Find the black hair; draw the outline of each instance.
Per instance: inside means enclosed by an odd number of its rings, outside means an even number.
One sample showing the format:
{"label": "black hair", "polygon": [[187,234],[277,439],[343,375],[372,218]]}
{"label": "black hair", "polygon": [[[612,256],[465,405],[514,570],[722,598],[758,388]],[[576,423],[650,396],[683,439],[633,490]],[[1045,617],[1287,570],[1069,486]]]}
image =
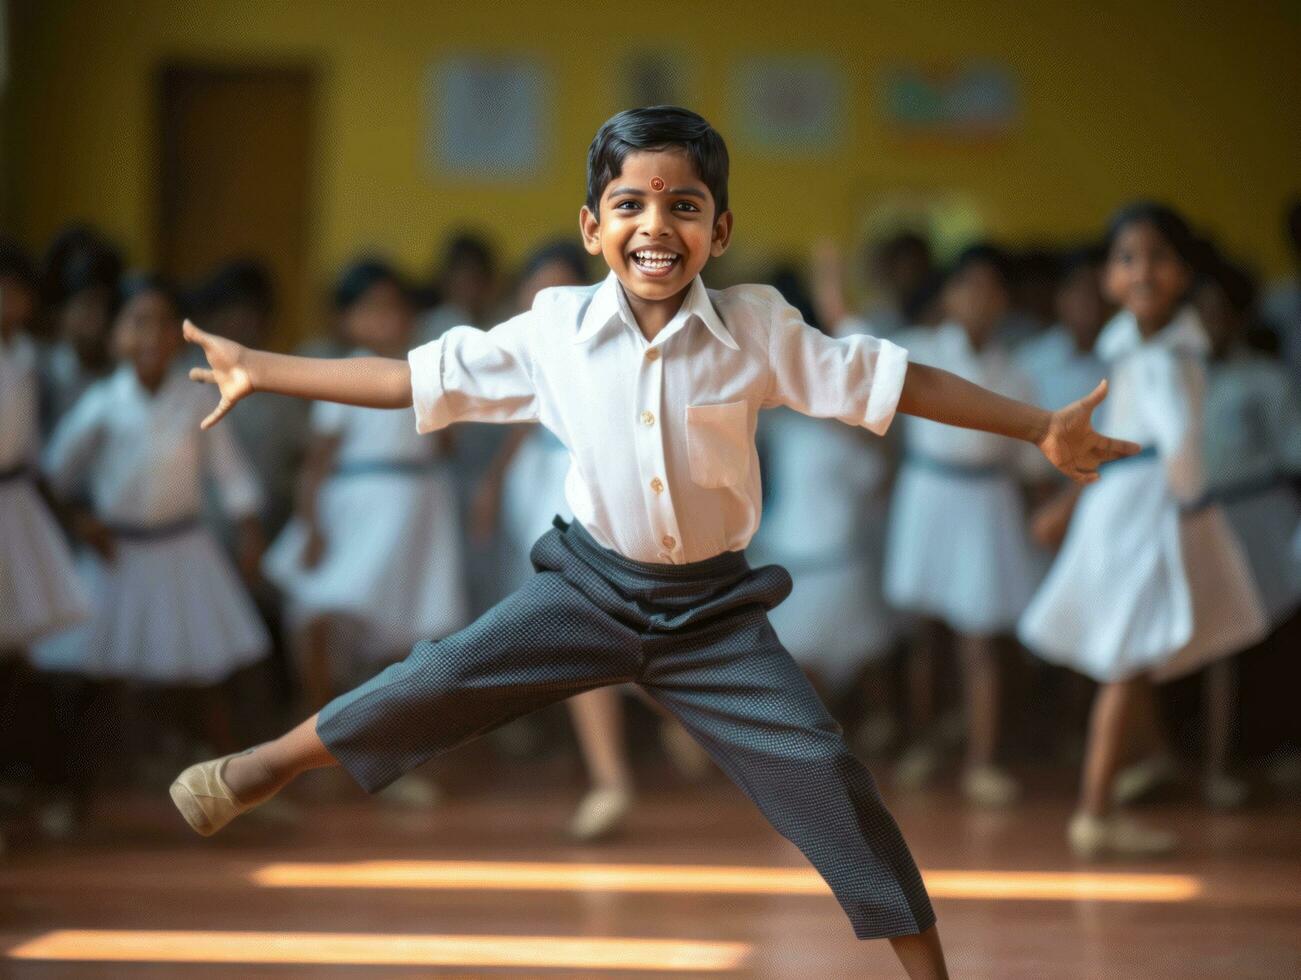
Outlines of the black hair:
{"label": "black hair", "polygon": [[354,261],[343,270],[336,281],[333,293],[333,303],[336,311],[343,312],[356,303],[372,288],[382,283],[392,283],[401,291],[404,297],[409,296],[406,283],[393,267],[385,261],[374,257],[369,257]]}
{"label": "black hair", "polygon": [[59,305],[73,296],[87,290],[100,289],[116,296],[125,271],[125,265],[120,250],[106,239],[94,228],[85,224],[72,224],[62,229],[51,242],[46,250],[42,264],[45,298],[52,305]]}
{"label": "black hair", "polygon": [[0,276],[16,280],[28,289],[35,293],[39,291],[39,278],[34,264],[28,252],[15,240],[6,236],[0,236]]}
{"label": "black hair", "polygon": [[782,296],[785,301],[798,310],[805,322],[819,330],[825,332],[826,328],[818,319],[811,296],[804,283],[804,279],[797,265],[792,262],[784,261],[779,263],[771,270],[768,281]]}
{"label": "black hair", "polygon": [[1061,268],[1060,254],[1058,250],[1042,246],[1032,246],[1019,251],[1013,261],[1014,274],[1018,282],[1029,280],[1043,280],[1055,283],[1060,280]]}
{"label": "black hair", "polygon": [[444,274],[450,268],[467,264],[488,277],[494,272],[496,264],[492,248],[482,236],[468,231],[462,231],[450,238],[443,253],[441,270]]}
{"label": "black hair", "polygon": [[1223,292],[1231,307],[1240,315],[1250,314],[1254,310],[1258,289],[1256,280],[1247,269],[1231,261],[1217,250],[1213,261],[1207,263],[1202,272],[1201,282],[1214,284]]}
{"label": "black hair", "polygon": [[593,214],[598,213],[600,199],[609,183],[621,173],[625,158],[630,152],[681,149],[687,154],[697,175],[713,196],[716,216],[728,210],[729,155],[723,138],[703,117],[689,110],[675,106],[661,105],[623,111],[610,118],[601,126],[591,144],[588,155],[586,205]]}
{"label": "black hair", "polygon": [[1067,248],[1058,254],[1057,273],[1059,282],[1064,282],[1082,269],[1096,269],[1102,267],[1106,260],[1106,251],[1101,244],[1093,242]]}
{"label": "black hair", "polygon": [[1160,202],[1148,201],[1136,201],[1123,206],[1112,216],[1108,224],[1105,242],[1106,252],[1111,252],[1120,234],[1129,227],[1138,224],[1146,224],[1156,229],[1189,268],[1195,270],[1200,267],[1198,242],[1186,220],[1176,210]]}
{"label": "black hair", "polygon": [[923,313],[940,297],[946,278],[943,270],[932,270],[919,285],[902,298],[901,309],[906,325],[919,324]]}
{"label": "black hair", "polygon": [[525,279],[537,272],[542,267],[555,262],[561,262],[568,266],[580,283],[586,283],[591,279],[587,253],[577,244],[569,240],[556,240],[539,247],[528,258],[521,269],[521,279]]}
{"label": "black hair", "polygon": [[264,263],[255,259],[247,258],[229,261],[216,269],[192,294],[192,302],[197,313],[205,314],[237,307],[252,309],[263,316],[269,316],[274,308],[274,288],[270,272]]}
{"label": "black hair", "polygon": [[929,241],[919,233],[912,231],[903,231],[890,236],[876,244],[873,251],[878,260],[883,263],[891,263],[910,252],[922,256],[928,264],[932,258],[932,251]]}
{"label": "black hair", "polygon": [[947,273],[946,281],[950,281],[976,265],[986,265],[993,269],[1006,289],[1011,289],[1014,281],[1014,266],[1006,252],[991,243],[985,242],[978,242],[963,249],[952,263]]}
{"label": "black hair", "polygon": [[168,300],[179,319],[188,316],[188,308],[180,291],[172,280],[154,271],[143,271],[129,274],[121,282],[119,292],[119,302],[122,307],[142,295],[149,293],[158,293]]}

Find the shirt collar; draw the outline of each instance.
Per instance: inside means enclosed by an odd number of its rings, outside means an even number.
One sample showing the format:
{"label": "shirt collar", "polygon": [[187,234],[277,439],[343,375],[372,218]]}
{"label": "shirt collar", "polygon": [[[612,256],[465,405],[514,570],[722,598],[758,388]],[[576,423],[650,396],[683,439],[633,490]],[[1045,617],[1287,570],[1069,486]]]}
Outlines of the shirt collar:
{"label": "shirt collar", "polygon": [[1127,311],[1122,311],[1103,329],[1096,343],[1096,354],[1105,361],[1116,361],[1142,346],[1168,349],[1178,353],[1205,355],[1209,350],[1209,341],[1198,315],[1191,306],[1184,306],[1167,325],[1150,338],[1144,338],[1133,315]]}
{"label": "shirt collar", "polygon": [[[596,289],[583,314],[573,342],[582,343],[592,338],[617,318],[635,329],[636,320],[628,304],[621,285],[615,273],[611,272]],[[677,331],[694,316],[703,322],[708,330],[724,345],[734,350],[740,348],[716,311],[701,278],[696,276],[679,311],[660,334],[657,340]]]}

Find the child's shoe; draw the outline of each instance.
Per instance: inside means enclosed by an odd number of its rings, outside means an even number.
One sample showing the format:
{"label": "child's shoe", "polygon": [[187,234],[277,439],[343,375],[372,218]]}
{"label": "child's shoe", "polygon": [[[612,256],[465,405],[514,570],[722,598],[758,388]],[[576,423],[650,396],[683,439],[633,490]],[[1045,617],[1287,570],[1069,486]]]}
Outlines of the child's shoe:
{"label": "child's shoe", "polygon": [[429,809],[439,804],[443,796],[436,784],[415,773],[407,773],[380,791],[377,795],[384,802],[399,808],[414,809]]}
{"label": "child's shoe", "polygon": [[970,766],[962,775],[962,792],[969,802],[983,807],[994,808],[1002,808],[1010,806],[1020,798],[1020,785],[1014,778],[1002,770],[992,765]]}
{"label": "child's shoe", "polygon": [[211,836],[236,817],[255,806],[242,803],[236,798],[223,779],[223,772],[228,759],[255,751],[249,749],[196,764],[184,770],[170,786],[171,798],[183,817],[196,832],[204,836]]}
{"label": "child's shoe", "polygon": [[923,789],[933,781],[941,766],[941,755],[934,745],[927,743],[918,743],[906,749],[896,765],[893,774],[893,781],[898,788],[911,791]]}
{"label": "child's shoe", "polygon": [[1245,804],[1250,792],[1249,785],[1243,780],[1226,774],[1208,775],[1203,784],[1203,798],[1208,805],[1216,809],[1227,810],[1238,809]]}
{"label": "child's shoe", "polygon": [[1092,860],[1108,855],[1128,857],[1147,857],[1167,854],[1177,847],[1178,839],[1175,833],[1145,826],[1123,816],[1115,815],[1100,817],[1080,812],[1073,817],[1068,826],[1068,842],[1078,858]]}
{"label": "child's shoe", "polygon": [[1123,769],[1115,775],[1112,792],[1112,801],[1118,805],[1125,805],[1139,801],[1158,789],[1176,781],[1179,776],[1178,762],[1168,754],[1162,753],[1145,758]]}
{"label": "child's shoe", "polygon": [[633,795],[629,789],[613,787],[598,788],[591,789],[580,803],[569,825],[568,832],[570,837],[577,841],[590,842],[607,836],[620,829],[631,807]]}

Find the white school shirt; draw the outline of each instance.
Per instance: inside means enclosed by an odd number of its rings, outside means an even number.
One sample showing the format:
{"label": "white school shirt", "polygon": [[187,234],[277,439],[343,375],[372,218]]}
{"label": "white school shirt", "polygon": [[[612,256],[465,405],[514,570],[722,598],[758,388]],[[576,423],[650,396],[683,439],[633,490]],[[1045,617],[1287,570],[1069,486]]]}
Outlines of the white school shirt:
{"label": "white school shirt", "polygon": [[601,284],[584,287],[558,287],[540,291],[531,309],[486,332],[460,326],[409,353],[417,430],[426,433],[458,421],[515,422],[538,421],[558,437],[571,454],[564,492],[573,514],[601,544],[639,562],[682,564],[745,548],[759,524],[761,505],[759,466],[754,437],[758,410],[783,404],[811,416],[830,417],[883,434],[893,418],[907,368],[907,351],[889,342],[865,336],[831,339],[803,322],[799,313],[770,286],[748,285],[708,291],[697,276],[677,314],[650,343],[641,332],[613,272]]}
{"label": "white school shirt", "polygon": [[202,479],[205,470],[211,475],[225,511],[233,518],[260,513],[263,499],[260,485],[228,427],[219,425],[203,433],[198,425],[215,405],[213,389],[188,380],[182,372],[174,369],[152,395],[141,385],[132,366],[123,364],[109,377],[91,386],[55,429],[42,464],[53,485],[66,495],[85,477],[96,515],[107,523],[135,527],[155,527],[200,515]]}
{"label": "white school shirt", "polygon": [[1285,366],[1269,358],[1247,351],[1238,351],[1225,359],[1211,364],[1208,372],[1205,417],[1205,467],[1208,490],[1212,492],[1259,485],[1301,473],[1301,402]]}
{"label": "white school shirt", "polygon": [[1016,347],[1012,359],[1034,387],[1036,405],[1055,411],[1089,394],[1105,376],[1106,368],[1101,359],[1094,352],[1080,352],[1074,339],[1067,328],[1059,324],[1050,327]]}
{"label": "white school shirt", "polygon": [[[338,437],[339,443],[334,456],[335,466],[370,463],[389,464],[415,464],[431,462],[436,458],[436,449],[411,427],[409,417],[404,409],[376,409],[333,402],[317,401],[311,405],[310,426],[314,434]],[[369,350],[355,349],[348,356],[374,356]]]}
{"label": "white school shirt", "polygon": [[34,462],[38,447],[38,422],[37,359],[35,345],[24,335],[16,335],[7,344],[0,339],[0,471]]}
{"label": "white school shirt", "polygon": [[[947,371],[999,394],[1025,402],[1033,401],[1034,393],[1030,382],[1015,365],[1006,349],[992,340],[979,350],[973,348],[966,330],[957,324],[948,323],[931,330],[912,330],[907,335],[911,360]],[[1041,456],[1034,447],[996,434],[946,425],[912,415],[906,419],[904,429],[905,454],[912,454],[932,461],[966,467],[1004,466],[1012,473],[1038,474]]]}

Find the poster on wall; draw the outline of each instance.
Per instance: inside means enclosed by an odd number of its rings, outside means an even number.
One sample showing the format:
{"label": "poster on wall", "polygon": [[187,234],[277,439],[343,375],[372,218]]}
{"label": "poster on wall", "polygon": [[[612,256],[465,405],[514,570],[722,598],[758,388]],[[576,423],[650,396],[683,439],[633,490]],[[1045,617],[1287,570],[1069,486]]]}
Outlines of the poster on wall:
{"label": "poster on wall", "polygon": [[743,59],[735,66],[730,93],[734,128],[747,145],[757,152],[778,157],[805,157],[822,155],[839,147],[845,135],[846,81],[842,67],[831,59],[816,55],[773,55]]}
{"label": "poster on wall", "polygon": [[885,73],[882,89],[883,112],[888,124],[901,134],[952,139],[985,139],[1004,136],[1013,130],[1020,117],[1020,97],[1017,77],[1011,67],[995,62],[975,62],[954,66],[899,66]]}
{"label": "poster on wall", "polygon": [[544,150],[544,130],[547,117],[542,95],[548,88],[545,70],[535,59],[519,56],[463,55],[442,59],[428,69],[426,96],[426,158],[434,173],[472,178],[509,179],[534,175],[542,166]]}

